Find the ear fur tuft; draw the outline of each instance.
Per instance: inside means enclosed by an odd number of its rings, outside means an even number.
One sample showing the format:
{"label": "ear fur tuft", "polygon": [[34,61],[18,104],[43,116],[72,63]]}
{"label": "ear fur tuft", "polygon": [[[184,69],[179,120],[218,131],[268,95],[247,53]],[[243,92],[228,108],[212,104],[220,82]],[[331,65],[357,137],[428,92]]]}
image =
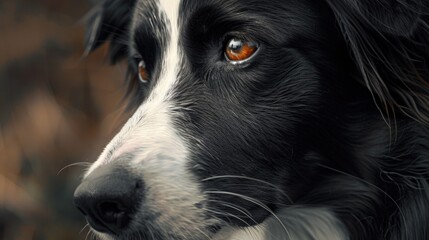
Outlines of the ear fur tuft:
{"label": "ear fur tuft", "polygon": [[388,123],[395,120],[398,115],[405,115],[429,126],[429,5],[428,1],[420,0],[327,0],[337,18],[339,24],[360,72],[364,83],[372,93],[380,110]]}
{"label": "ear fur tuft", "polygon": [[87,28],[84,41],[85,47],[85,55],[87,55],[91,52],[96,49],[104,43],[110,41],[109,58],[112,63],[114,63],[127,56],[127,48],[129,32],[132,16],[132,10],[135,4],[136,0],[100,0],[97,4],[86,16]]}

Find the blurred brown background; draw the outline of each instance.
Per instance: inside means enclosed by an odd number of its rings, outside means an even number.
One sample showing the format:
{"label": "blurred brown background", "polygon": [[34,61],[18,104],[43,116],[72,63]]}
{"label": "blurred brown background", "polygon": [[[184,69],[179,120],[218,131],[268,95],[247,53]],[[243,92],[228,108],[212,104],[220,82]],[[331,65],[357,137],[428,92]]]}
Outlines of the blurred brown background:
{"label": "blurred brown background", "polygon": [[86,224],[83,218],[74,207],[72,195],[88,163],[93,162],[102,149],[126,118],[121,107],[121,100],[124,90],[122,79],[125,67],[109,66],[106,57],[106,47],[102,48],[87,58],[82,58],[83,48],[82,43],[84,27],[80,21],[90,8],[90,3],[86,0],[0,0],[0,239],[14,240],[45,239],[77,240],[86,238],[88,228],[81,230]]}

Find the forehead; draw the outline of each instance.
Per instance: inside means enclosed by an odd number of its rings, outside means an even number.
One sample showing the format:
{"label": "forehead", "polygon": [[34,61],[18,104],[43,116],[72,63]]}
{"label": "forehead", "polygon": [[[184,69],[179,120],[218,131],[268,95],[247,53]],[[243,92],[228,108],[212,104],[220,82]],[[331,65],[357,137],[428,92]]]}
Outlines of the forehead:
{"label": "forehead", "polygon": [[[294,8],[297,1],[293,0],[212,0],[138,0],[135,8],[134,22],[133,26],[138,26],[142,24],[154,24],[165,23],[166,19],[169,21],[176,20],[180,22],[189,18],[196,12],[203,9],[207,11],[218,12],[219,14],[236,13],[253,13],[261,16],[266,15],[271,15],[276,12],[285,12],[289,5],[289,8]],[[170,15],[173,13],[177,13],[178,14]],[[280,9],[278,8],[284,6]]]}
{"label": "forehead", "polygon": [[171,29],[171,21],[177,21],[179,13],[179,7],[182,0],[138,0],[135,7],[134,11],[133,20],[131,27],[131,37],[133,38],[135,34],[135,30],[139,28],[143,28],[142,31],[149,35],[154,35],[159,38],[164,38]]}
{"label": "forehead", "polygon": [[[299,32],[304,31],[303,25],[308,25],[309,22],[320,22],[317,13],[324,10],[317,1],[309,0],[138,0],[136,4],[131,31],[131,36],[133,36],[135,30],[139,28],[148,28],[152,35],[158,38],[167,35],[171,30],[171,22],[177,23],[176,27],[186,32],[189,22],[196,22],[198,27],[204,27],[206,23],[218,23],[226,28],[236,23],[250,23],[264,31],[268,28],[275,25],[291,31]],[[315,23],[309,26],[315,26]]]}

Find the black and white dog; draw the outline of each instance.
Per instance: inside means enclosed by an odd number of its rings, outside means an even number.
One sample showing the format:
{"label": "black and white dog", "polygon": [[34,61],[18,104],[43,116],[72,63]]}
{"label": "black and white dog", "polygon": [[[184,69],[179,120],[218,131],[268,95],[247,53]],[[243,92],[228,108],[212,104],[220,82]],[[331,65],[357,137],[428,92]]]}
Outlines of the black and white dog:
{"label": "black and white dog", "polygon": [[112,62],[128,58],[130,91],[135,112],[89,170],[75,193],[75,201],[99,239],[198,240],[210,239],[223,240],[304,240],[379,239],[425,240],[429,238],[429,0],[107,0],[103,0],[90,15],[86,44],[88,53],[109,41]]}

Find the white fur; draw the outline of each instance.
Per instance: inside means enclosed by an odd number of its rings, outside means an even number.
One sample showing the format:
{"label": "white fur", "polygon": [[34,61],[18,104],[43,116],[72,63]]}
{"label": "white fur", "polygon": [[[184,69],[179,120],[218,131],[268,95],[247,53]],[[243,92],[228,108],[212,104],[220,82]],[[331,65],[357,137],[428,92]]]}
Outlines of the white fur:
{"label": "white fur", "polygon": [[[95,169],[102,165],[114,160],[122,154],[132,152],[139,149],[144,145],[155,147],[149,140],[153,141],[157,134],[165,135],[165,130],[171,134],[176,134],[172,125],[170,112],[174,107],[171,102],[172,91],[177,79],[177,74],[179,66],[180,54],[178,47],[179,37],[178,15],[180,0],[160,0],[159,5],[160,10],[167,23],[170,35],[169,45],[165,50],[165,55],[163,63],[161,76],[146,102],[141,106],[137,110],[120,131],[107,146],[99,158],[90,168],[85,175],[87,176]],[[131,143],[134,139],[135,144]],[[151,124],[157,124],[153,127]],[[186,144],[182,143],[183,147]]]}
{"label": "white fur", "polygon": [[[213,240],[345,240],[349,239],[346,232],[344,231],[345,227],[330,210],[323,208],[316,208],[292,207],[283,209],[277,214],[278,218],[271,217],[261,224],[256,226],[244,228],[228,228],[224,229],[215,236]],[[281,225],[278,220],[282,221]]]}
{"label": "white fur", "polygon": [[156,220],[156,226],[166,226],[161,231],[174,232],[185,237],[189,237],[189,233],[198,234],[207,223],[202,218],[201,209],[196,208],[195,204],[204,200],[204,196],[197,181],[188,170],[189,152],[187,142],[179,135],[174,126],[173,120],[178,111],[173,111],[176,107],[172,100],[180,64],[181,54],[179,47],[179,28],[178,23],[180,0],[160,0],[158,4],[160,15],[166,23],[170,35],[169,44],[165,50],[162,66],[162,71],[156,85],[145,102],[137,110],[121,130],[108,145],[99,158],[90,168],[86,176],[100,166],[116,160],[131,159],[128,164],[136,174],[142,177],[146,189],[143,209],[149,210],[160,215]]}
{"label": "white fur", "polygon": [[[174,92],[182,54],[179,46],[179,36],[180,28],[178,23],[180,0],[159,0],[158,5],[160,12],[160,16],[153,16],[165,19],[170,36],[169,43],[165,50],[161,73],[156,85],[145,103],[141,105],[120,131],[107,146],[96,162],[87,171],[86,176],[99,167],[113,161],[127,159],[130,168],[138,175],[142,177],[146,189],[144,202],[141,211],[148,211],[160,214],[154,225],[163,227],[164,234],[173,233],[180,237],[192,239],[206,239],[204,227],[216,223],[202,218],[202,210],[196,208],[194,204],[205,200],[197,181],[187,169],[189,162],[189,146],[185,139],[180,136],[174,126],[174,114],[180,114],[174,109],[179,108],[171,99]],[[345,228],[330,210],[319,208],[301,208],[295,207],[279,211],[278,218],[272,217],[268,218],[265,222],[257,226],[245,228],[225,228],[214,236],[213,240],[348,240],[347,234],[341,230]],[[111,239],[106,234],[97,234],[103,239]],[[132,228],[137,228],[140,223],[134,222]]]}

